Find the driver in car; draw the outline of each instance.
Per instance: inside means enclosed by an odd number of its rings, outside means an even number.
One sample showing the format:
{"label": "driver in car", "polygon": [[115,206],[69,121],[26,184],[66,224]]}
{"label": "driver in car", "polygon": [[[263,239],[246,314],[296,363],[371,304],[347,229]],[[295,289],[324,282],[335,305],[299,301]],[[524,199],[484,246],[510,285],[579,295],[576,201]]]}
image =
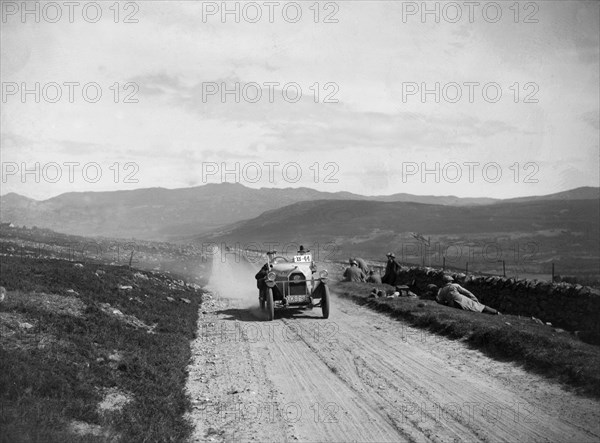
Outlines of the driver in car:
{"label": "driver in car", "polygon": [[309,250],[305,250],[303,245],[300,245],[299,250],[296,252],[300,255],[304,255],[311,251]]}
{"label": "driver in car", "polygon": [[[310,251],[311,250],[306,250],[303,245],[300,245],[300,246],[297,252],[298,255],[305,255],[309,253]],[[310,268],[312,273],[318,272],[317,271],[317,267],[315,263],[311,261],[311,263]]]}

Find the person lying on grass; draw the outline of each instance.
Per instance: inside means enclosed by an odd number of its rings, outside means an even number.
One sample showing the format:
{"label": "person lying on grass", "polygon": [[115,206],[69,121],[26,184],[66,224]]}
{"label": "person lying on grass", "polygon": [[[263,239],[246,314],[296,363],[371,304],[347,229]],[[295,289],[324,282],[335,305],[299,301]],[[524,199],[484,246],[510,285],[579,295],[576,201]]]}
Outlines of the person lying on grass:
{"label": "person lying on grass", "polygon": [[444,275],[443,280],[446,285],[440,288],[436,297],[436,301],[441,304],[468,311],[481,312],[493,315],[500,315],[500,312],[479,302],[477,298],[470,292],[458,284],[453,282],[454,278],[448,275]]}

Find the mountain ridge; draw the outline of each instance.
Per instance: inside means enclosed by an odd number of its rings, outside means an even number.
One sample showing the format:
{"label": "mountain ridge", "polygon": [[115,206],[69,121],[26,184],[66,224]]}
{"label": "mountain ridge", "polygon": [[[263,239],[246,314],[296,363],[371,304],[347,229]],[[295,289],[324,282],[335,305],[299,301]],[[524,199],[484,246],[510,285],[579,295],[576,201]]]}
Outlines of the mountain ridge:
{"label": "mountain ridge", "polygon": [[[304,201],[331,200],[389,202],[412,202],[445,206],[469,207],[494,204],[505,201],[491,198],[464,198],[453,196],[421,196],[403,193],[375,196],[365,196],[344,191],[334,192],[325,192],[306,187],[296,188],[250,188],[238,183],[221,183],[174,189],[158,187],[129,190],[89,192],[69,192],[44,200],[37,200],[12,192],[0,197],[1,212],[0,220],[13,222],[18,225],[36,226],[76,235],[136,238],[151,240],[168,240],[191,237],[259,216],[263,212],[273,210]],[[600,188],[586,187],[545,196],[523,197],[529,201],[544,199],[573,199],[582,195],[591,198],[600,193]]]}

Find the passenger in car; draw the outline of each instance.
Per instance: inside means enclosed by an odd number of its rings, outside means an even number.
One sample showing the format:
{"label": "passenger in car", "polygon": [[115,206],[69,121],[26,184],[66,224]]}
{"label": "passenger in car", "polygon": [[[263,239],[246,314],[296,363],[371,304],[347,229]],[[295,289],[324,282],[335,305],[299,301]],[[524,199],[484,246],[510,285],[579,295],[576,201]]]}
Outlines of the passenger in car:
{"label": "passenger in car", "polygon": [[310,252],[310,250],[305,250],[303,245],[300,245],[299,250],[296,252],[300,255],[304,255]]}
{"label": "passenger in car", "polygon": [[257,281],[257,287],[258,289],[262,289],[266,287],[266,284],[265,280],[267,276],[269,269],[269,263],[265,263],[255,276],[255,278]]}

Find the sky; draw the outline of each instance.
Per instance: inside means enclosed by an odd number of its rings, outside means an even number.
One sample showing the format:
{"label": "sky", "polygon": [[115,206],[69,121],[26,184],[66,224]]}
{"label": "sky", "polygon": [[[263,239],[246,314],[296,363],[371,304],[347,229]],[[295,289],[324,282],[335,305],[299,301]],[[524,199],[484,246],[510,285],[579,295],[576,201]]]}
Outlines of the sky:
{"label": "sky", "polygon": [[44,200],[65,192],[126,190],[155,187],[178,188],[228,181],[251,187],[309,187],[328,192],[347,191],[368,195],[401,193],[503,198],[554,193],[582,186],[599,186],[600,2],[556,1],[524,2],[427,2],[406,2],[354,1],[324,2],[205,2],[197,1],[79,2],[2,2],[1,55],[1,195],[12,192]]}

